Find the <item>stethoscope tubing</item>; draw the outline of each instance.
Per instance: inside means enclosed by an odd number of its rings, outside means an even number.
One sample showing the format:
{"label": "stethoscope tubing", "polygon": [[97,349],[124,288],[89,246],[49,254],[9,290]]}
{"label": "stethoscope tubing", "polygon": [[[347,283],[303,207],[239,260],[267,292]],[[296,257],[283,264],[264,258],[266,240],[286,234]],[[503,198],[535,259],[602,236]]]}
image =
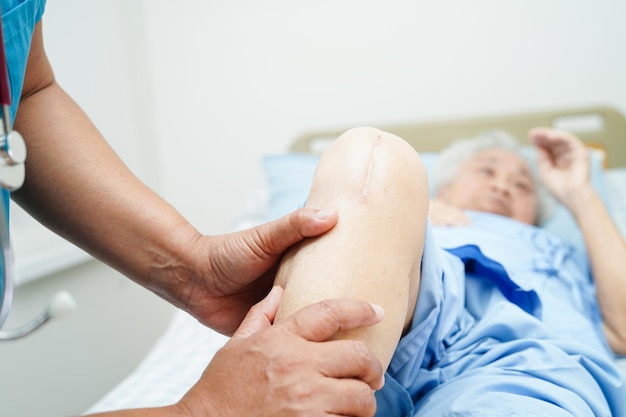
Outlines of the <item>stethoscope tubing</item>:
{"label": "stethoscope tubing", "polygon": [[9,314],[13,298],[14,285],[16,276],[13,252],[10,239],[8,211],[9,207],[5,200],[5,192],[18,190],[23,184],[25,177],[25,171],[26,147],[23,139],[17,131],[12,130],[11,95],[2,21],[2,11],[0,6],[0,101],[2,122],[0,126],[3,130],[0,134],[0,267],[0,341],[18,339],[31,333],[54,317],[61,317],[70,313],[75,309],[75,301],[66,291],[60,291],[54,296],[49,306],[40,314],[19,328],[7,330],[2,330]]}
{"label": "stethoscope tubing", "polygon": [[[0,140],[0,194],[4,194],[4,190],[13,191],[19,188],[23,184],[25,171],[24,162],[26,155],[26,148],[23,140],[19,134],[11,129],[12,124],[10,108],[11,102],[11,91],[9,81],[7,60],[4,41],[4,34],[1,16],[2,12],[0,4],[0,104],[2,108],[2,126],[3,130]],[[0,265],[2,281],[0,283],[0,328],[1,330],[8,316],[12,303],[15,278],[15,268],[12,248],[10,240],[8,214],[8,206],[5,201],[4,196],[0,196],[0,243],[2,247],[0,251]],[[16,144],[15,149],[12,144]]]}
{"label": "stethoscope tubing", "polygon": [[[2,273],[2,281],[0,284],[0,298],[1,302],[0,309],[0,329],[2,328],[10,310],[13,296],[14,274],[13,256],[9,236],[8,213],[6,213],[5,205],[3,197],[0,201],[0,242],[2,249],[0,252],[0,258]],[[8,68],[4,42],[4,34],[1,16],[0,18],[0,105],[2,105],[2,113],[3,141],[0,145],[5,151],[7,142],[10,124],[11,124],[10,117],[5,110],[11,101],[8,77]],[[2,15],[1,4],[0,6],[0,16]]]}
{"label": "stethoscope tubing", "polygon": [[1,330],[8,316],[11,307],[13,296],[13,291],[15,279],[15,267],[11,243],[10,241],[8,219],[5,212],[5,205],[3,201],[0,201],[0,242],[2,249],[0,252],[0,264],[2,271],[2,281],[0,287],[1,294],[0,295],[0,328]]}

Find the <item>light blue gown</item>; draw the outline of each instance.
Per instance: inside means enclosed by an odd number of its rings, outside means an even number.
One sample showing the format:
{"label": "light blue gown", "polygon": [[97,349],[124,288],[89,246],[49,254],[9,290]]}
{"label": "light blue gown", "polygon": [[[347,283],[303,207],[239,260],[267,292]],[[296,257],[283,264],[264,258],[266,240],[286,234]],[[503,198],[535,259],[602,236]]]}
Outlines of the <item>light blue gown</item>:
{"label": "light blue gown", "polygon": [[427,228],[419,298],[411,329],[400,341],[388,370],[385,387],[377,393],[378,416],[465,416],[596,416],[626,416],[626,389],[602,330],[602,321],[597,305],[586,256],[544,230],[496,215],[470,212],[472,224],[466,227]]}

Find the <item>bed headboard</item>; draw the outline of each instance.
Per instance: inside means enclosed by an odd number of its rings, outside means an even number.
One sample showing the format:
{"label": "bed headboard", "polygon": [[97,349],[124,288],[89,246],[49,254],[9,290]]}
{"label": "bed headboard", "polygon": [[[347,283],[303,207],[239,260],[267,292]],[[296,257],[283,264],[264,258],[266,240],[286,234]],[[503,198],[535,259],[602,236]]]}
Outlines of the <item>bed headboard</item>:
{"label": "bed headboard", "polygon": [[[626,119],[622,113],[610,107],[602,106],[501,115],[491,117],[463,118],[430,122],[403,123],[376,127],[404,138],[416,149],[423,152],[436,152],[456,139],[472,137],[482,131],[490,129],[499,129],[507,131],[521,141],[527,143],[527,133],[530,128],[541,126],[550,126],[571,132],[585,142],[588,146],[605,150],[607,158],[607,167],[626,167]],[[292,144],[290,150],[296,152],[321,153],[327,144],[344,132],[348,128],[316,131],[299,136]]]}

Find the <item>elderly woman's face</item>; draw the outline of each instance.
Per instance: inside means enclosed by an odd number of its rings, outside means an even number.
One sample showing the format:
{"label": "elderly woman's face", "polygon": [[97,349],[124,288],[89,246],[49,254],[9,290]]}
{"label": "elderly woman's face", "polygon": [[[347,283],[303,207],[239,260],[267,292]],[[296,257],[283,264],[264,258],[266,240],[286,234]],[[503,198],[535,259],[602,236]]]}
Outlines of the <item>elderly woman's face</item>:
{"label": "elderly woman's face", "polygon": [[462,165],[452,181],[438,193],[438,197],[452,205],[464,209],[489,212],[509,217],[528,224],[533,224],[536,218],[538,201],[536,185],[529,167],[519,156],[512,152],[502,149],[489,149],[480,152],[473,156]]}

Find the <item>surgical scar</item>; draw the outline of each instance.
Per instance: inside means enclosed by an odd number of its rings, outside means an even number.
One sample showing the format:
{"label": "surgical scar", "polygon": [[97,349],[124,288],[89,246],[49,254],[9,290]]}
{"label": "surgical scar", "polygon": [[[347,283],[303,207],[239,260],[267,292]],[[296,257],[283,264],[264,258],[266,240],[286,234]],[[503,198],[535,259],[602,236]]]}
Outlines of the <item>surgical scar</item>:
{"label": "surgical scar", "polygon": [[360,202],[364,202],[367,198],[370,182],[374,171],[378,153],[382,140],[380,135],[377,135],[376,140],[371,150],[368,160],[369,161],[368,165],[365,179],[361,193],[359,199]]}

